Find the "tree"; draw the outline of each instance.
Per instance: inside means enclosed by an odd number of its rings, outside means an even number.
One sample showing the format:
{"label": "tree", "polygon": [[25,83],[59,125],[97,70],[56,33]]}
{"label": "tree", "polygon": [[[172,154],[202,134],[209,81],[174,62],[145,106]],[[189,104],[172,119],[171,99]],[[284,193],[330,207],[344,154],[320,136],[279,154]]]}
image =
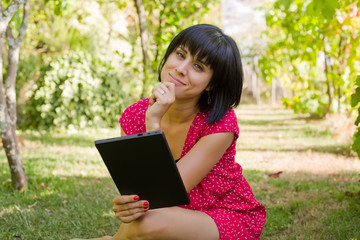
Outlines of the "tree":
{"label": "tree", "polygon": [[360,1],[352,0],[332,0],[324,1],[306,0],[302,1],[290,0],[277,0],[267,11],[268,36],[271,42],[267,51],[259,62],[264,77],[269,83],[274,79],[280,79],[289,90],[291,98],[283,100],[285,104],[296,112],[309,113],[322,117],[331,112],[338,111],[339,113],[345,109],[347,113],[351,111],[349,101],[353,86],[353,80],[359,70],[359,43]]}
{"label": "tree", "polygon": [[[142,59],[143,60],[135,65],[135,68],[139,68],[139,64],[141,67],[142,89],[140,98],[144,98],[148,93],[149,88],[157,79],[157,67],[166,50],[167,46],[179,30],[180,29],[198,23],[201,18],[215,5],[221,1],[217,0],[161,0],[157,1],[141,0],[132,0],[137,13],[133,23],[129,23],[129,28],[134,29],[132,28],[138,29],[138,33],[135,38],[140,37],[140,44]],[[138,44],[134,40],[133,45]],[[135,55],[139,53],[134,53]]]}
{"label": "tree", "polygon": [[[1,137],[8,161],[10,169],[13,187],[18,190],[23,190],[27,185],[27,181],[20,153],[16,132],[16,88],[15,90],[17,69],[19,60],[20,44],[24,37],[27,28],[29,9],[29,0],[13,0],[4,11],[2,2],[0,5],[0,117]],[[21,5],[24,5],[22,21],[19,30],[18,36],[16,38],[12,32],[12,28],[9,23],[13,16],[19,9]],[[6,32],[8,51],[7,55],[8,59],[6,74],[5,87],[3,83],[3,38]]]}

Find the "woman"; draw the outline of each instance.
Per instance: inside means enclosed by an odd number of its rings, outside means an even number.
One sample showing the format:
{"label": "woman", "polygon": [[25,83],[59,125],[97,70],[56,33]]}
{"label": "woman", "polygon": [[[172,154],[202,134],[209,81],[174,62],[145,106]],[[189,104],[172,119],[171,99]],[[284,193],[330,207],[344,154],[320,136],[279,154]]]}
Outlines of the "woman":
{"label": "woman", "polygon": [[114,237],[105,237],[102,239],[179,239],[190,240],[219,239],[223,240],[236,239],[259,239],[265,222],[266,213],[263,205],[257,202],[250,187],[242,174],[242,167],[235,162],[236,142],[239,132],[236,116],[232,108],[239,104],[241,95],[243,76],[240,54],[235,42],[218,28],[212,25],[203,24],[190,27],[179,33],[170,44],[159,68],[159,79],[161,83],[153,89],[151,96],[132,105],[124,111],[120,121],[122,136],[163,129],[174,158],[177,159],[177,166],[191,201],[189,205],[151,210],[151,202],[140,200],[137,195],[115,197],[113,201],[115,216],[123,222]]}

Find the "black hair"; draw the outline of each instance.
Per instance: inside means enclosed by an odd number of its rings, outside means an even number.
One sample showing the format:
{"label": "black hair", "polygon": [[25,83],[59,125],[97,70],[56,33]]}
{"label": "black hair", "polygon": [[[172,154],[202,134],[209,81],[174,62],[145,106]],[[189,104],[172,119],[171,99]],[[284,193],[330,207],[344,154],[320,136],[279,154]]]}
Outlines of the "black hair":
{"label": "black hair", "polygon": [[206,64],[213,70],[213,75],[209,84],[209,91],[204,91],[199,100],[198,105],[201,112],[209,112],[207,119],[207,123],[214,123],[224,117],[229,108],[236,107],[240,102],[243,83],[243,72],[241,59],[239,50],[234,40],[229,36],[223,33],[218,27],[207,24],[199,24],[188,28],[180,32],[172,41],[167,49],[164,57],[161,61],[158,69],[159,75],[159,81],[161,81],[161,71],[170,54],[176,50],[180,46],[184,46],[189,50],[191,55],[195,56],[199,59],[204,59]]}

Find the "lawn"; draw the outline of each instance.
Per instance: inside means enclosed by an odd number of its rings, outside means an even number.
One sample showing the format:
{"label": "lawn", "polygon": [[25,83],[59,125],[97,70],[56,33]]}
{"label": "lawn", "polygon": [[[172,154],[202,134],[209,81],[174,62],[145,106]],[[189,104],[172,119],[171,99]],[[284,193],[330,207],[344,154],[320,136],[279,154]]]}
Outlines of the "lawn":
{"label": "lawn", "polygon": [[[261,239],[360,239],[360,162],[349,149],[349,142],[339,138],[338,133],[327,121],[313,120],[294,114],[290,111],[279,108],[248,106],[242,106],[237,111],[240,127],[240,137],[238,143],[237,161],[243,166],[245,175],[253,189],[256,198],[267,207],[267,221]],[[119,135],[119,129],[105,129],[66,133],[38,133],[24,132],[19,135],[25,140],[21,151],[29,183],[28,189],[22,193],[12,191],[8,165],[4,152],[0,150],[0,239],[69,239],[75,237],[88,238],[114,234],[120,223],[113,215],[111,208],[111,199],[117,195],[117,191],[103,163],[94,146],[94,140]],[[278,178],[269,177],[268,174],[282,171]]]}

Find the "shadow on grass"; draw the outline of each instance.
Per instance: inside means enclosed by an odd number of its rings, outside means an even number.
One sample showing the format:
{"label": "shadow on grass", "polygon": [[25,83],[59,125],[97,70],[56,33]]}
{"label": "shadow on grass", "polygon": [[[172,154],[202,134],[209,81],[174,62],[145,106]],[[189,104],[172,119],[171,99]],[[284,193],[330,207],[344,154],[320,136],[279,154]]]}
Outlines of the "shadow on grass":
{"label": "shadow on grass", "polygon": [[357,173],[353,173],[345,175],[327,176],[319,176],[315,177],[311,174],[297,173],[287,174],[285,173],[278,178],[272,178],[266,177],[267,173],[254,170],[245,170],[244,174],[253,188],[257,200],[265,205],[267,212],[267,217],[265,227],[262,235],[262,239],[326,239],[356,239],[360,233],[359,222],[360,224],[360,201],[359,197],[350,197],[346,196],[346,191],[357,193],[360,189],[358,184],[359,176]]}
{"label": "shadow on grass", "polygon": [[303,125],[306,123],[304,122],[298,122],[302,120],[306,121],[305,120],[305,119],[301,117],[290,117],[292,118],[280,119],[244,119],[238,118],[238,122],[239,126],[247,125],[254,126],[286,126]]}
{"label": "shadow on grass", "polygon": [[107,178],[83,177],[64,177],[58,176],[50,178],[43,178],[39,176],[33,176],[29,181],[28,189],[24,193],[14,192],[11,188],[10,183],[2,184],[0,187],[2,203],[0,209],[2,216],[0,219],[0,228],[4,230],[0,234],[0,239],[14,239],[14,235],[26,239],[69,239],[77,237],[89,238],[107,235],[113,235],[117,230],[120,224],[119,220],[115,219],[112,210],[112,197],[119,195],[111,179]]}
{"label": "shadow on grass", "polygon": [[19,136],[27,140],[36,142],[40,144],[47,145],[59,145],[63,146],[68,145],[74,145],[82,147],[85,147],[94,146],[95,137],[82,134],[78,134],[76,135],[72,134],[60,136],[59,134],[52,134],[48,133],[39,135],[37,134],[27,134],[23,133]]}
{"label": "shadow on grass", "polygon": [[314,146],[308,147],[303,147],[294,149],[286,148],[268,148],[264,147],[258,148],[260,147],[252,148],[243,148],[240,146],[236,147],[238,151],[244,151],[263,152],[267,151],[282,152],[300,152],[298,153],[305,152],[310,152],[327,153],[344,156],[348,157],[355,156],[353,151],[350,148],[350,146],[344,144],[340,144],[338,145]]}
{"label": "shadow on grass", "polygon": [[[240,132],[261,133],[282,133],[282,137],[288,138],[301,137],[305,136],[306,137],[328,137],[332,135],[332,134],[329,128],[321,129],[316,128],[312,128],[308,126],[295,127],[289,128],[288,126],[282,127],[278,126],[278,127],[265,128],[247,129],[245,128],[247,127],[240,128]],[[271,138],[268,135],[267,138]]]}

